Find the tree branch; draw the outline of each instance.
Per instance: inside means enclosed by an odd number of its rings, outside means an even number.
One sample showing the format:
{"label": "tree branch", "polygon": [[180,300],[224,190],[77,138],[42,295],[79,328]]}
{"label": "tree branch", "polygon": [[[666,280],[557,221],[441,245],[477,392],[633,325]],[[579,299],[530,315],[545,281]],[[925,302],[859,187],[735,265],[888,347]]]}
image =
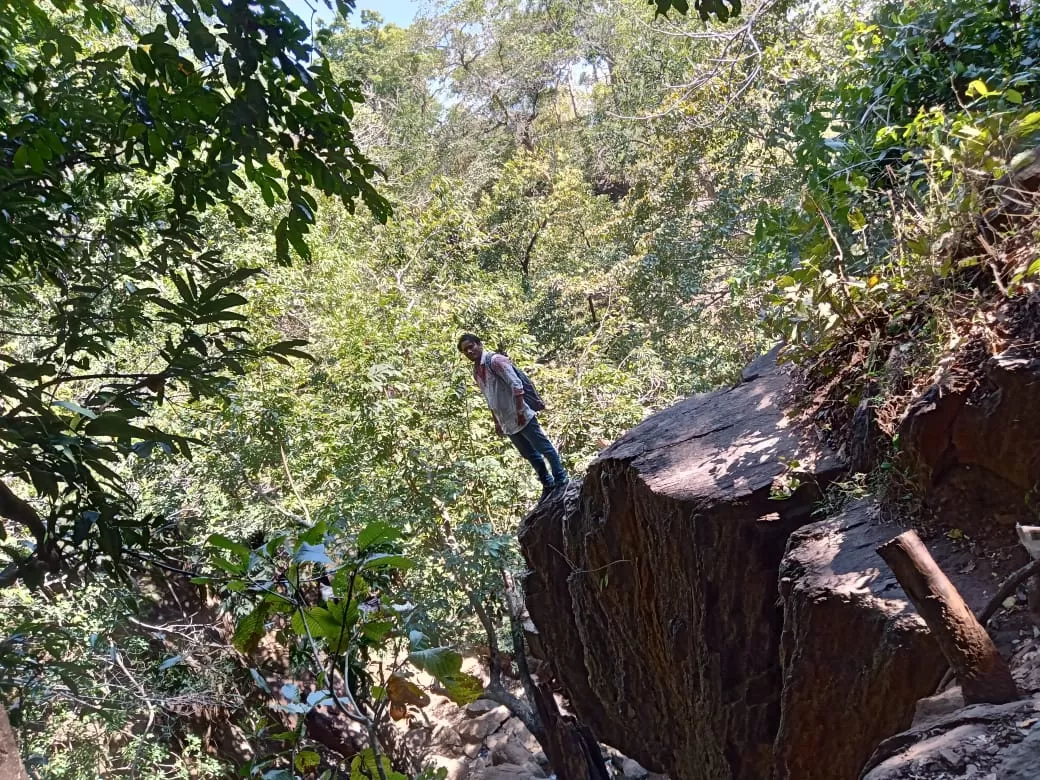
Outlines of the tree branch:
{"label": "tree branch", "polygon": [[26,501],[15,494],[5,482],[0,481],[0,515],[21,525],[31,532],[39,548],[45,546],[47,535],[46,526],[36,510]]}

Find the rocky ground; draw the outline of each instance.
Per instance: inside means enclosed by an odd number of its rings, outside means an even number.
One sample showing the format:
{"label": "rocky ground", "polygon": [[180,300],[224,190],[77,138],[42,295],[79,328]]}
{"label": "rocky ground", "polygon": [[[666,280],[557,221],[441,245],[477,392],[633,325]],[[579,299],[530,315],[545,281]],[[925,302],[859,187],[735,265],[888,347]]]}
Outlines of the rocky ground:
{"label": "rocky ground", "polygon": [[[424,765],[447,769],[447,780],[530,780],[553,777],[546,757],[535,738],[519,719],[511,715],[507,708],[483,698],[461,708],[446,697],[431,694],[429,706],[413,709],[409,718],[398,722],[396,730],[400,740],[400,748],[408,751]],[[665,776],[651,774],[637,763],[612,749],[603,747],[604,755],[611,776],[636,780],[668,780]]]}
{"label": "rocky ground", "polygon": [[1024,700],[1002,705],[981,704],[965,707],[959,687],[955,686],[919,702],[911,728],[883,742],[867,764],[862,780],[1032,780],[1040,775],[1040,642],[1036,639],[1040,632],[1034,629],[1033,635],[1016,641],[1017,650],[1011,660],[1011,667]]}

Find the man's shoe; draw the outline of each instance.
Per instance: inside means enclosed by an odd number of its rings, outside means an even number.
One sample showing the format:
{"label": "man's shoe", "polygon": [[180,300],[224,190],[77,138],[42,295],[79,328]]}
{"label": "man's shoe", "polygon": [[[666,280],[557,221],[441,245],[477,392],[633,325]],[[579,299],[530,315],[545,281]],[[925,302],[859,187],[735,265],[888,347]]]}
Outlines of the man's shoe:
{"label": "man's shoe", "polygon": [[541,495],[540,500],[544,500],[548,496],[555,490],[558,485],[555,483],[544,484]]}

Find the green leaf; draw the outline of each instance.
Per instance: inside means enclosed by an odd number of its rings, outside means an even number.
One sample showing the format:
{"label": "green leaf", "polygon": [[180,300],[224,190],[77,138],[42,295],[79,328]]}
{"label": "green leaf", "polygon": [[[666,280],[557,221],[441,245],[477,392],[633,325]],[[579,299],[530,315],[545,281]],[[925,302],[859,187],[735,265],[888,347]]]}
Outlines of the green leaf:
{"label": "green leaf", "polygon": [[64,408],[86,418],[92,419],[96,419],[98,415],[90,409],[80,406],[80,405],[70,401],[54,401],[54,405]]}
{"label": "green leaf", "polygon": [[44,377],[53,375],[55,371],[54,367],[46,363],[17,363],[4,371],[5,376],[34,381],[38,381]]}
{"label": "green leaf", "polygon": [[183,655],[176,655],[167,659],[160,664],[158,668],[159,671],[164,671],[180,663],[183,659]]}
{"label": "green leaf", "polygon": [[311,544],[307,542],[301,542],[292,559],[298,563],[305,563],[307,562],[328,565],[332,564],[332,560],[326,553],[324,544]]}
{"label": "green leaf", "polygon": [[408,659],[411,663],[439,680],[452,677],[460,673],[463,660],[462,655],[448,647],[434,647],[422,650],[415,650],[408,654]]}
{"label": "green leaf", "polygon": [[165,144],[160,134],[155,131],[148,131],[146,137],[149,150],[154,157],[158,160],[164,158],[166,150]]}
{"label": "green leaf", "polygon": [[298,701],[300,697],[299,687],[295,684],[291,683],[287,683],[282,685],[279,692],[282,697],[289,701]]}
{"label": "green leaf", "polygon": [[368,556],[361,564],[361,569],[367,569],[392,568],[400,570],[408,570],[414,566],[414,561],[406,556],[395,554],[376,553]]}
{"label": "green leaf", "polygon": [[1028,135],[1040,129],[1040,111],[1034,111],[1026,115],[1015,123],[1014,128],[1016,135],[1021,136]]}
{"label": "green leaf", "polygon": [[154,439],[156,434],[132,425],[128,421],[120,412],[108,412],[97,416],[86,424],[84,431],[88,436],[102,436],[120,438]]}
{"label": "green leaf", "polygon": [[375,644],[380,644],[394,628],[394,623],[389,621],[369,621],[363,624],[361,628],[361,632],[364,637]]}
{"label": "green leaf", "polygon": [[294,357],[307,360],[313,362],[317,362],[316,358],[312,355],[304,351],[297,349],[296,347],[309,344],[307,340],[287,340],[275,344],[265,348],[265,353],[275,356],[280,356]]}
{"label": "green leaf", "polygon": [[272,690],[264,677],[254,668],[249,668],[249,671],[254,681],[259,688],[267,694],[271,694]]}
{"label": "green leaf", "polygon": [[388,780],[407,780],[406,776],[393,770],[389,760],[386,756],[379,756],[379,763],[382,767],[382,775],[377,764],[375,754],[371,748],[366,748],[353,758],[351,765],[350,780],[369,780],[383,776]]}
{"label": "green leaf", "polygon": [[348,645],[351,638],[351,629],[357,619],[357,608],[353,603],[344,616],[342,604],[330,604],[330,609],[316,606],[294,611],[291,621],[292,630],[299,636],[306,636],[309,631],[314,638],[323,638],[328,642],[330,650],[335,653],[342,652]]}
{"label": "green leaf", "polygon": [[967,97],[986,97],[993,94],[982,80],[978,79],[971,81],[966,91]]}
{"label": "green leaf", "polygon": [[230,308],[247,304],[248,300],[242,295],[231,293],[212,300],[200,307],[199,311],[203,314],[211,314],[217,312],[223,311]]}
{"label": "green leaf", "polygon": [[442,679],[441,683],[447,692],[450,699],[460,706],[464,706],[475,701],[483,696],[484,691],[483,682],[479,678],[460,671],[455,675]]}
{"label": "green leaf", "polygon": [[99,526],[99,541],[102,551],[109,555],[113,559],[118,561],[121,557],[123,545],[122,535],[118,528],[108,523]]}
{"label": "green leaf", "polygon": [[297,770],[305,773],[316,767],[320,764],[320,755],[316,752],[308,750],[302,750],[297,753],[294,764]]}
{"label": "green leaf", "polygon": [[213,534],[207,538],[207,542],[210,546],[228,551],[241,560],[248,561],[252,554],[252,550],[247,546],[220,534]]}
{"label": "green leaf", "polygon": [[1016,105],[1022,105],[1023,99],[1021,93],[1014,89],[1008,89],[1004,90],[1003,97],[1010,103]]}
{"label": "green leaf", "polygon": [[260,602],[249,614],[244,617],[240,618],[232,638],[232,645],[244,654],[250,654],[255,650],[265,633],[265,624],[267,616],[268,605],[264,602]]}
{"label": "green leaf", "polygon": [[402,535],[400,530],[385,522],[381,521],[374,521],[368,525],[358,534],[357,541],[358,550],[359,554],[363,554],[370,548],[381,544],[399,539]]}

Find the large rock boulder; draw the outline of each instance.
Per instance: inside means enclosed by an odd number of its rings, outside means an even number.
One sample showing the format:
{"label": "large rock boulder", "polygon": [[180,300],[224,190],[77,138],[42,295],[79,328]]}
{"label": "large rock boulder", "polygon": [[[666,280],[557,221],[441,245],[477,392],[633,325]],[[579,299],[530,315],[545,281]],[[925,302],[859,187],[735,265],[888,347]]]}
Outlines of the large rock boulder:
{"label": "large rock boulder", "polygon": [[872,760],[862,780],[947,780],[954,777],[966,780],[1035,780],[1040,774],[1040,700],[1032,698],[1003,705],[973,705],[929,721],[882,743]]}
{"label": "large rock boulder", "polygon": [[574,709],[599,737],[649,768],[685,780],[767,779],[773,770],[773,745],[779,722],[783,678],[779,651],[782,622],[777,586],[779,568],[790,533],[807,523],[821,487],[842,471],[839,461],[812,433],[786,416],[790,376],[769,357],[753,365],[736,387],[690,398],[642,422],[604,452],[590,468],[583,484],[542,503],[524,522],[519,539],[531,571],[526,583],[528,608],[558,679],[565,685]]}
{"label": "large rock boulder", "polygon": [[953,777],[968,780],[1025,780],[1040,777],[1040,641],[1028,638],[1017,641],[1018,648],[1008,662],[1024,700],[1002,705],[980,704],[966,707],[959,687],[955,686],[940,694],[920,700],[911,728],[882,742],[864,766],[861,780],[948,780]]}
{"label": "large rock boulder", "polygon": [[933,386],[910,406],[901,425],[901,437],[929,504],[948,524],[962,528],[971,538],[984,542],[993,539],[992,548],[1014,543],[1014,522],[1035,522],[1028,496],[1040,482],[1040,407],[1036,402],[1036,389],[1040,384],[1040,363],[1034,347],[1015,347],[989,357],[981,344],[962,353],[947,377]]}
{"label": "large rock boulder", "polygon": [[834,518],[807,526],[792,534],[779,573],[784,609],[781,660],[784,678],[780,727],[776,742],[776,780],[843,780],[855,778],[879,742],[910,725],[918,699],[934,691],[946,666],[938,646],[893,576],[874,550],[901,530],[878,522],[876,504],[864,499]]}

